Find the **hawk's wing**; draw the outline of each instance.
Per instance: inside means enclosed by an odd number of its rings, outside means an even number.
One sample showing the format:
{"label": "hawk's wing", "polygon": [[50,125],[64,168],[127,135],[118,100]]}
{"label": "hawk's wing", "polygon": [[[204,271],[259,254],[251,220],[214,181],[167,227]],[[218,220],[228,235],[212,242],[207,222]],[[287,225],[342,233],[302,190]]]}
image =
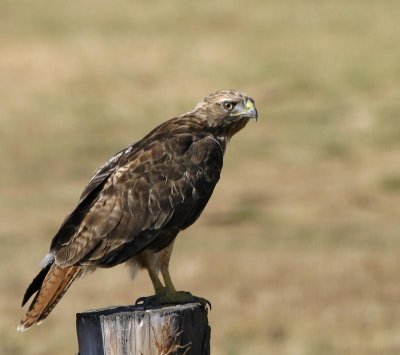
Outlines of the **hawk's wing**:
{"label": "hawk's wing", "polygon": [[162,138],[132,151],[122,151],[106,168],[102,168],[87,187],[77,208],[68,218],[52,241],[52,249],[57,265],[68,266],[79,264],[88,265],[111,266],[124,261],[148,247],[163,245],[162,238],[169,234],[174,234],[187,227],[197,219],[208,201],[219,178],[223,159],[223,151],[219,143],[211,136],[198,137],[188,134],[181,134]]}
{"label": "hawk's wing", "polygon": [[92,206],[94,202],[98,197],[99,193],[103,187],[110,175],[113,174],[118,167],[121,158],[126,157],[134,150],[135,145],[132,145],[116,154],[100,168],[92,179],[91,179],[81,195],[79,202],[75,209],[66,217],[52,241],[50,249],[53,250],[57,243],[62,244],[67,241],[76,233],[81,222]]}

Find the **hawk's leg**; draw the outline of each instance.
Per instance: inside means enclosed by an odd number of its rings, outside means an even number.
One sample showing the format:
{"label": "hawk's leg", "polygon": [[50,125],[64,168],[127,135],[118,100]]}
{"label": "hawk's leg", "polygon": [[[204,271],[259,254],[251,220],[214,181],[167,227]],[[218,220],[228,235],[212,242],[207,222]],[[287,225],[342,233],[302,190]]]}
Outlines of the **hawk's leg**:
{"label": "hawk's leg", "polygon": [[168,265],[164,265],[161,269],[161,273],[163,277],[166,288],[170,293],[176,293],[176,290],[172,282],[169,272]]}
{"label": "hawk's leg", "polygon": [[156,295],[162,293],[164,289],[164,287],[158,276],[158,272],[152,268],[149,268],[148,271],[149,275],[153,285],[155,292]]}
{"label": "hawk's leg", "polygon": [[165,284],[164,288],[158,276],[158,272],[149,268],[148,271],[154,287],[155,291],[155,295],[147,297],[141,297],[136,300],[135,305],[141,304],[145,307],[153,306],[154,307],[165,305],[178,304],[195,303],[199,303],[205,308],[209,307],[211,310],[211,303],[207,300],[203,298],[197,297],[193,295],[189,292],[183,291],[176,291],[175,287],[174,287],[169,273],[168,266],[163,266],[161,269],[161,273],[163,277]]}

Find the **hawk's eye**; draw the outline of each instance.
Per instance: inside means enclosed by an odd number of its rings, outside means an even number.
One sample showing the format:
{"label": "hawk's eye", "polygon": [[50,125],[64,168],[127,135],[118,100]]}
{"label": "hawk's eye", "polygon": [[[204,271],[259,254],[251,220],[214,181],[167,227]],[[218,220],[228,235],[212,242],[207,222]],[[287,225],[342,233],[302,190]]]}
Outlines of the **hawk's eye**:
{"label": "hawk's eye", "polygon": [[227,111],[228,111],[232,110],[235,105],[235,103],[229,101],[225,101],[224,103],[223,101],[223,108]]}

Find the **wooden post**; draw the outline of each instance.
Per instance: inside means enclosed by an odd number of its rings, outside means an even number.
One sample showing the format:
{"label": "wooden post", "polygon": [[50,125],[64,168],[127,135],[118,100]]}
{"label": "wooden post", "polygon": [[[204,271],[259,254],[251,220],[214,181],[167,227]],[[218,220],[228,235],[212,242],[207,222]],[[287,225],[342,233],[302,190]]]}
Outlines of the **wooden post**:
{"label": "wooden post", "polygon": [[210,337],[211,329],[208,323],[207,310],[199,304],[195,303],[174,305],[158,308],[149,308],[145,310],[142,306],[136,306],[117,307],[90,311],[77,314],[77,331],[79,350],[79,355],[140,355],[173,355],[177,354],[210,355]]}

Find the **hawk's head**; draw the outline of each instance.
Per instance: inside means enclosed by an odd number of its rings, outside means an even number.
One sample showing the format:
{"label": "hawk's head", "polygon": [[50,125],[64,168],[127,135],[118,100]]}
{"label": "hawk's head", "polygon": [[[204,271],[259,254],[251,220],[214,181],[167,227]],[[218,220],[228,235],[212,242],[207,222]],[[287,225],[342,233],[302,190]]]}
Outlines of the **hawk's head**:
{"label": "hawk's head", "polygon": [[206,97],[196,107],[192,113],[196,116],[204,120],[207,125],[218,134],[226,135],[229,138],[245,126],[250,119],[257,119],[258,115],[255,105],[254,100],[250,97],[236,90],[228,90],[224,91],[219,91],[212,93]]}

